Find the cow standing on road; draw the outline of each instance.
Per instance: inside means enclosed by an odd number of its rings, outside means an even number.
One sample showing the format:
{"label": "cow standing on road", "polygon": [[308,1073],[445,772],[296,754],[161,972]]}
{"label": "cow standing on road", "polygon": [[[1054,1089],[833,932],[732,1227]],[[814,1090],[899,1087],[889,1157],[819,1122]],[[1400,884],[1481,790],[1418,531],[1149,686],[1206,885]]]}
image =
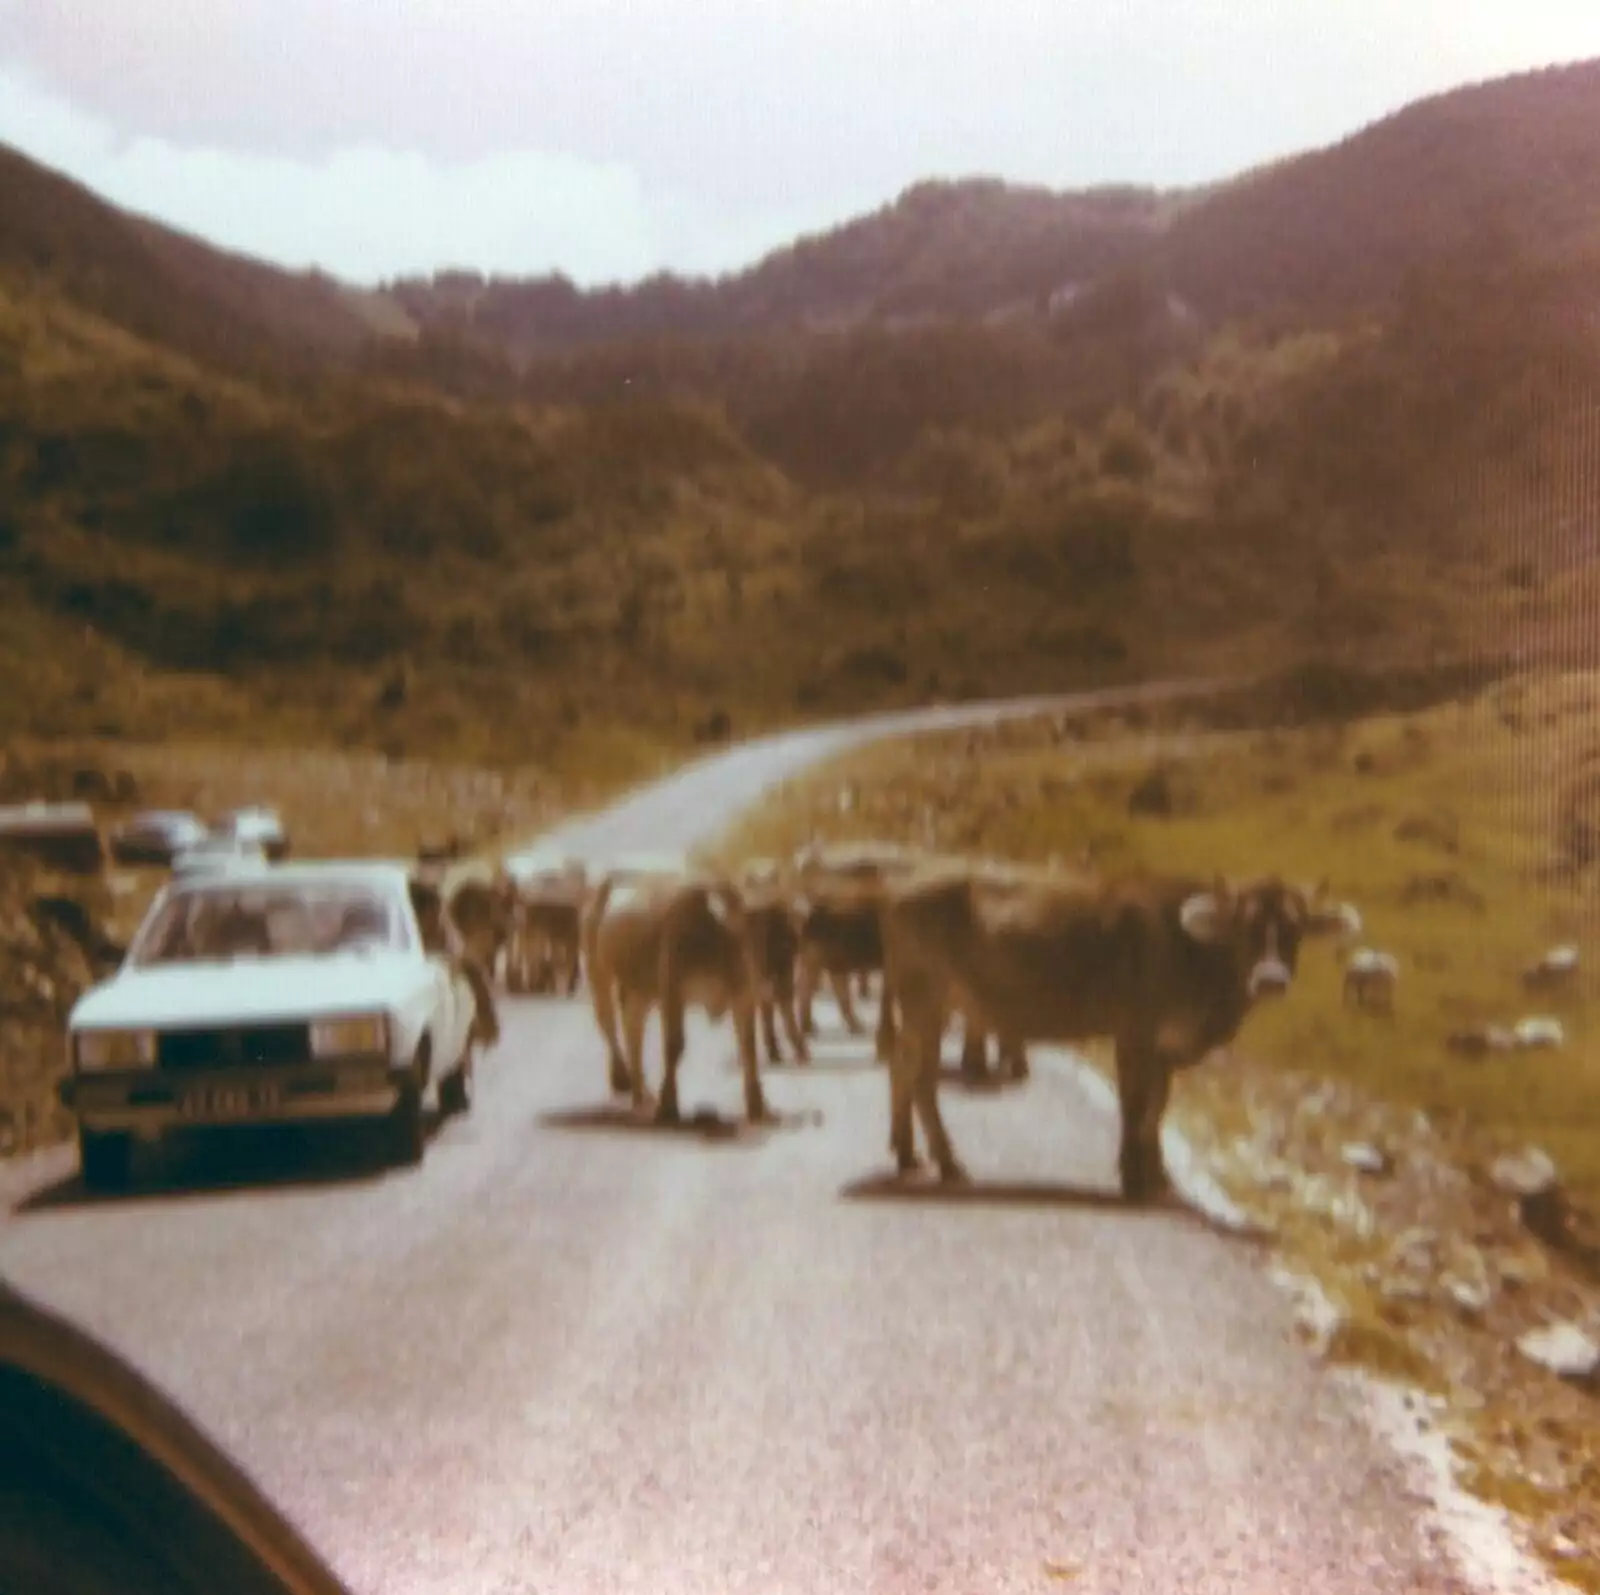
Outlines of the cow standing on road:
{"label": "cow standing on road", "polygon": [[942,1123],[937,1094],[940,1038],[952,1013],[1016,1043],[1114,1040],[1120,1115],[1120,1187],[1129,1202],[1153,1200],[1169,1183],[1158,1142],[1173,1075],[1234,1038],[1255,1003],[1288,992],[1304,937],[1360,928],[1354,909],[1270,878],[1239,886],[1170,877],[1100,884],[995,883],[976,869],[934,870],[891,889],[884,914],[886,980],[900,1007],[900,1031],[891,1068],[891,1149],[903,1174],[916,1168],[913,1108],[943,1180],[966,1178]]}
{"label": "cow standing on road", "polygon": [[508,863],[506,874],[513,901],[512,924],[506,956],[507,987],[516,992],[542,992],[555,988],[559,982],[569,997],[577,992],[582,972],[581,940],[582,914],[589,887],[587,868],[580,859],[532,857]]}
{"label": "cow standing on road", "polygon": [[685,1045],[685,1009],[697,1004],[715,1021],[732,1012],[744,1084],[746,1113],[752,1123],[768,1117],[755,1047],[756,1004],[761,984],[741,895],[731,881],[706,876],[666,877],[643,875],[633,879],[608,879],[601,885],[588,927],[591,996],[600,1031],[607,1045],[613,1089],[617,1089],[620,1061],[636,1109],[650,1104],[644,1069],[644,1035],[650,1011],[660,1008],[664,1073],[654,1115],[659,1124],[679,1121],[677,1075]]}

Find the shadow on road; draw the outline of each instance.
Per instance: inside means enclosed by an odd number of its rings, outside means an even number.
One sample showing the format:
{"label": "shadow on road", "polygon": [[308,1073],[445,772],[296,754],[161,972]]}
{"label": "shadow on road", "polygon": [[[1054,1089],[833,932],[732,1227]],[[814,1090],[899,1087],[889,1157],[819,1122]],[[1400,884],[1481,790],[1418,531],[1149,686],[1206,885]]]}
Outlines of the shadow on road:
{"label": "shadow on road", "polygon": [[606,1103],[570,1109],[549,1111],[539,1116],[539,1124],[552,1129],[618,1133],[699,1140],[711,1144],[757,1146],[773,1131],[800,1128],[821,1123],[821,1114],[814,1111],[788,1114],[774,1112],[770,1118],[753,1126],[740,1117],[725,1117],[714,1108],[702,1107],[684,1114],[676,1124],[658,1124],[650,1113],[638,1113],[627,1103]]}
{"label": "shadow on road", "polygon": [[1177,1219],[1193,1223],[1233,1241],[1262,1244],[1272,1239],[1268,1231],[1235,1224],[1191,1205],[1176,1193],[1148,1206],[1129,1206],[1115,1188],[1045,1180],[940,1182],[929,1173],[907,1177],[886,1173],[862,1178],[843,1187],[840,1194],[844,1201],[900,1202],[910,1205],[1096,1210],[1128,1220]]}
{"label": "shadow on road", "polygon": [[1027,1079],[1017,1080],[991,1071],[982,1076],[976,1076],[963,1073],[958,1063],[942,1063],[939,1073],[939,1085],[941,1090],[955,1090],[970,1095],[998,1095],[1005,1091],[1027,1085]]}
{"label": "shadow on road", "polygon": [[[243,1191],[258,1192],[350,1185],[412,1170],[390,1168],[379,1136],[363,1127],[327,1126],[220,1127],[190,1138],[174,1134],[157,1149],[136,1148],[133,1177],[122,1191],[88,1191],[77,1170],[30,1194],[13,1208],[14,1216],[81,1207],[105,1207]],[[430,1144],[441,1126],[437,1116],[429,1116],[428,1133]]]}
{"label": "shadow on road", "polygon": [[[868,1058],[852,1056],[819,1056],[814,1053],[808,1062],[798,1063],[791,1057],[772,1063],[763,1062],[763,1072],[770,1070],[803,1077],[809,1074],[824,1076],[841,1076],[862,1075],[882,1072],[883,1066]],[[737,1072],[737,1062],[732,1067]]]}

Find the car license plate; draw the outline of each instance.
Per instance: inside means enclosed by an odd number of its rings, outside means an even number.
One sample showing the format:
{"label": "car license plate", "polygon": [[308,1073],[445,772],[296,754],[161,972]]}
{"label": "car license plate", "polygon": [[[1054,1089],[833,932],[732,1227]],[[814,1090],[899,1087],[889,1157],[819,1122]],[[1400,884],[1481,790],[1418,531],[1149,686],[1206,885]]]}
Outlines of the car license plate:
{"label": "car license plate", "polygon": [[271,1113],[282,1104],[282,1090],[275,1085],[255,1084],[208,1087],[190,1091],[182,1098],[180,1110],[185,1118],[211,1120],[244,1120]]}

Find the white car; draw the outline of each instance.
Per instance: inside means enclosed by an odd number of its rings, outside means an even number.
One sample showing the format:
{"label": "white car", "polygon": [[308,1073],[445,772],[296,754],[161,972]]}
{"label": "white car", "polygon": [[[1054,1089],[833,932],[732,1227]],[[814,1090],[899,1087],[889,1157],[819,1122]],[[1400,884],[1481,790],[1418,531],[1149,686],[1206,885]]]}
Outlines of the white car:
{"label": "white car", "polygon": [[186,1127],[359,1118],[381,1121],[391,1162],[413,1165],[423,1159],[427,1107],[458,1113],[470,1107],[478,1025],[474,987],[445,947],[425,945],[405,864],[319,861],[202,873],[169,882],[155,898],[117,973],[83,994],[68,1017],[71,1074],[61,1086],[61,1099],[77,1116],[83,1182],[90,1188],[117,1186],[128,1178],[134,1141]]}

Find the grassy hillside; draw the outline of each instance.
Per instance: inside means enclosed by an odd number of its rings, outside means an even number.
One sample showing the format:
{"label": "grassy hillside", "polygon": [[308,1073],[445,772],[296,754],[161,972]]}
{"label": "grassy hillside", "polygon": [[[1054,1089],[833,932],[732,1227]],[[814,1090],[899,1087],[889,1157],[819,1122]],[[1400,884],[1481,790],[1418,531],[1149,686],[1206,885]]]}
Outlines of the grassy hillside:
{"label": "grassy hillside", "polygon": [[[1177,673],[1270,669],[1299,660],[1409,668],[1555,642],[1581,653],[1599,551],[1577,499],[1594,445],[1600,350],[1589,309],[1600,278],[1581,152],[1591,68],[1445,96],[1326,151],[1206,194],[1057,196],[994,185],[923,185],[877,215],[778,255],[742,277],[682,291],[717,310],[681,337],[671,315],[627,309],[673,300],[669,282],[586,301],[584,329],[549,337],[517,312],[486,342],[461,313],[432,319],[415,339],[367,335],[410,291],[362,299],[161,233],[30,167],[0,191],[0,600],[13,690],[0,699],[0,731],[338,741],[406,753],[645,770],[724,716],[736,734],[816,714]],[[1174,295],[1171,250],[1223,250],[1229,237],[1238,282],[1285,289],[1272,312],[1218,320],[1197,276]],[[1462,162],[1466,133],[1512,120],[1521,157],[1558,167],[1516,200],[1542,227],[1502,227],[1515,161]],[[459,276],[439,289],[456,307],[563,298],[533,284],[481,288]],[[1277,270],[1290,247],[1321,259],[1345,287],[1331,299]],[[611,335],[630,337],[516,364],[526,351]],[[1263,227],[1283,246],[1270,261],[1255,246]],[[1063,272],[1080,291],[1041,301]],[[1386,197],[1367,218],[1367,179]]]}
{"label": "grassy hillside", "polygon": [[158,224],[114,210],[86,189],[0,145],[0,269],[8,278],[45,285],[129,332],[215,363],[295,370],[313,356],[350,352],[363,345],[375,325],[411,331],[395,308],[316,273],[294,274],[216,249]]}
{"label": "grassy hillside", "polygon": [[1204,189],[1166,193],[1123,186],[1064,194],[988,181],[919,183],[878,211],[780,250],[754,266],[714,281],[660,276],[634,287],[581,291],[560,277],[517,282],[458,273],[391,284],[391,294],[420,324],[466,332],[519,360],[601,344],[667,337],[720,338],[760,331],[902,325],[923,319],[1019,316],[1048,321],[1077,290],[1130,269],[1143,269],[1211,326],[1232,317],[1272,311],[1321,320],[1391,297],[1414,268],[1473,247],[1487,230],[1533,240],[1554,256],[1592,255],[1599,238],[1593,198],[1600,173],[1600,61],[1530,72],[1429,97],[1337,142]]}

